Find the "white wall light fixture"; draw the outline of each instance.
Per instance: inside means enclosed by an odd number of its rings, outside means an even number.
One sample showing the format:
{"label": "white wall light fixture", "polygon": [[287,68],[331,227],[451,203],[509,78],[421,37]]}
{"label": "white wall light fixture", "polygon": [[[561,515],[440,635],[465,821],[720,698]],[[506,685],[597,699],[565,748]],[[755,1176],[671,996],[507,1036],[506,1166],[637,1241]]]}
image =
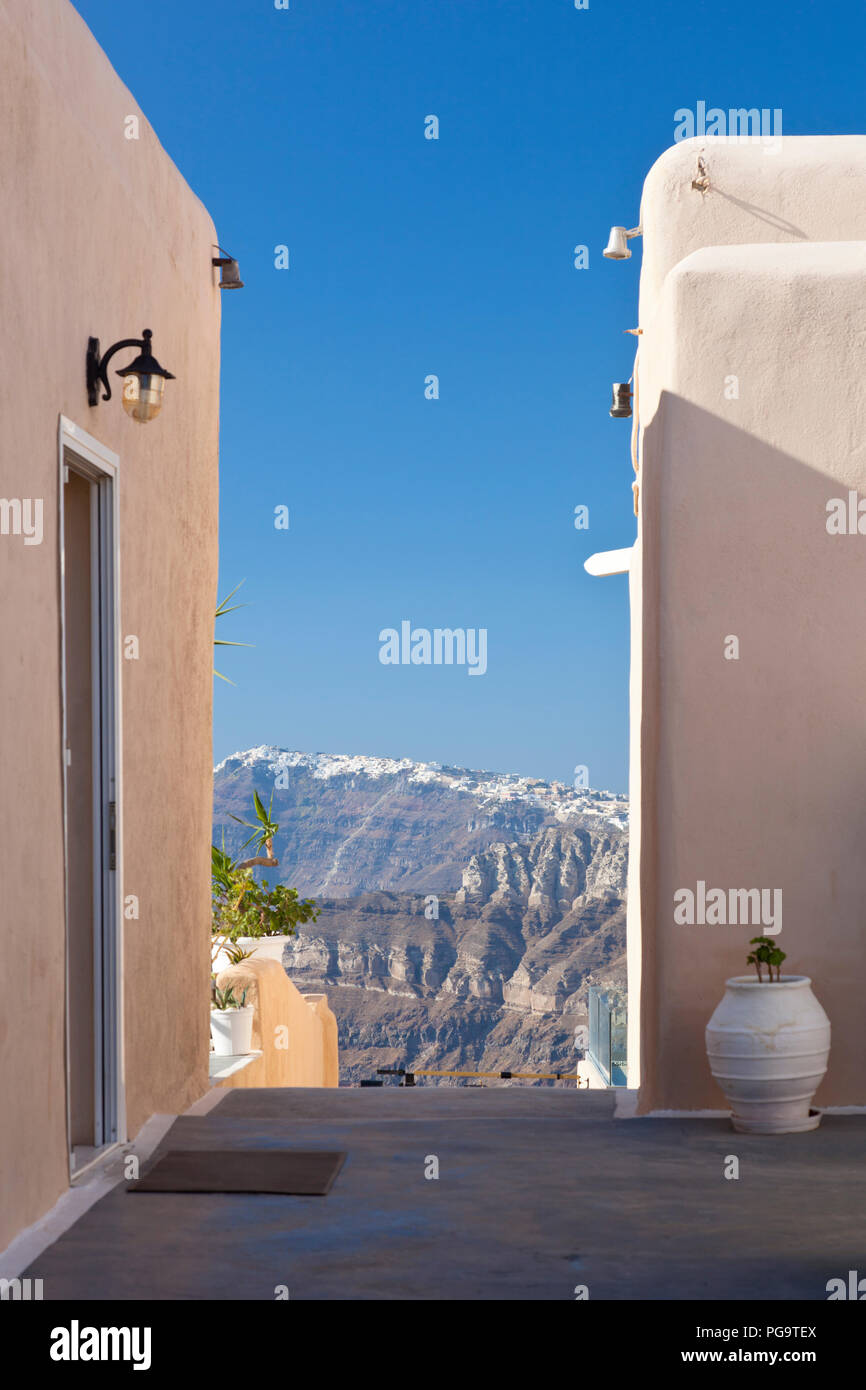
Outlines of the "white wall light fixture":
{"label": "white wall light fixture", "polygon": [[619,260],[631,258],[632,253],[628,245],[629,240],[642,234],[642,226],[639,225],[633,229],[627,229],[622,226],[615,226],[611,228],[609,240],[603,254],[606,258]]}

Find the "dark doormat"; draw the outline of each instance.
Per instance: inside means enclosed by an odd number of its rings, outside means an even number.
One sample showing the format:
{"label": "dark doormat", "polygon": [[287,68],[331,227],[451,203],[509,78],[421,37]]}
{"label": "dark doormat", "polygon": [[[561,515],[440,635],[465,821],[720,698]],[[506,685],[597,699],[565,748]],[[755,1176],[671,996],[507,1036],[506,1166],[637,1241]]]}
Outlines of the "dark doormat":
{"label": "dark doormat", "polygon": [[327,1195],[346,1158],[344,1152],[310,1152],[282,1149],[233,1149],[224,1151],[206,1150],[169,1150],[138,1180],[127,1185],[127,1192],[258,1193],[296,1195]]}

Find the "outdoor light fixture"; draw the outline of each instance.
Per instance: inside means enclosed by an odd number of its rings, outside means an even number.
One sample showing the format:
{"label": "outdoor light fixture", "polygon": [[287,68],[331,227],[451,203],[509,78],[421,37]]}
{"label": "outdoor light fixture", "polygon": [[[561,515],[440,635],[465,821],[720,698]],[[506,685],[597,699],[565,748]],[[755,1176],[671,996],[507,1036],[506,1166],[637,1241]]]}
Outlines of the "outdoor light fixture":
{"label": "outdoor light fixture", "polygon": [[609,242],[603,253],[606,258],[615,259],[625,259],[630,258],[632,253],[628,246],[628,240],[642,234],[642,226],[629,230],[621,226],[612,226],[610,233]]}
{"label": "outdoor light fixture", "polygon": [[221,268],[221,276],[219,284],[219,289],[228,289],[243,288],[245,283],[241,281],[239,274],[239,268],[237,260],[229,256],[218,245],[216,249],[221,253],[220,257],[212,259],[212,265]]}
{"label": "outdoor light fixture", "polygon": [[612,418],[631,418],[632,414],[631,393],[630,383],[614,382],[612,390],[612,405],[609,413]]}
{"label": "outdoor light fixture", "polygon": [[101,357],[99,339],[89,337],[86,360],[86,375],[89,406],[98,405],[98,390],[100,382],[104,389],[102,399],[107,402],[112,396],[107,374],[108,364],[115,353],[126,348],[138,347],[142,351],[127,367],[116,372],[125,379],[122,395],[124,409],[136,422],[145,423],[157,416],[161,408],[166,379],[175,379],[173,374],[162,368],[151,352],[152,331],[145,328],[141,339],[132,338],[119,340]]}

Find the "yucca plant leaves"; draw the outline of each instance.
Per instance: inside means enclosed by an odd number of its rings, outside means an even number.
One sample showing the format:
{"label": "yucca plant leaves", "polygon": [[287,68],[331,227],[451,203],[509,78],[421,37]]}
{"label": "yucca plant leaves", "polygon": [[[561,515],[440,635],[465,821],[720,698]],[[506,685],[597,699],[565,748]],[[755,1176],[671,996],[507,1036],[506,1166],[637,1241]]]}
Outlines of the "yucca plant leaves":
{"label": "yucca plant leaves", "polygon": [[222,601],[218,603],[215,615],[217,617],[224,616],[226,613],[234,611],[244,606],[250,606],[247,604],[242,604],[234,605],[229,609],[228,605],[231,599],[245,582],[243,579]]}
{"label": "yucca plant leaves", "polygon": [[[215,620],[249,604],[239,604],[228,606],[232,597],[236,594],[246,580],[242,580],[217,606],[215,613]],[[241,647],[251,647],[255,644],[219,639],[214,637],[214,646],[219,645]],[[237,684],[213,667],[213,674],[226,682],[233,685]]]}
{"label": "yucca plant leaves", "polygon": [[272,791],[269,807],[266,811],[257,791],[253,791],[255,812],[261,828],[255,824],[231,813],[231,819],[255,832],[243,843],[242,850],[254,842],[257,849],[265,848],[268,841],[272,841],[279,831],[279,824],[272,821],[273,797]]}
{"label": "yucca plant leaves", "polygon": [[[212,844],[212,952],[230,947],[240,936],[257,938],[278,934],[294,934],[297,924],[316,920],[320,913],[313,899],[300,899],[296,890],[277,882],[272,888],[267,881],[256,882],[252,868],[242,869],[226,850],[223,839],[223,848]],[[271,819],[273,799],[266,813],[261,798],[257,796],[253,799],[259,826],[233,815],[237,822],[254,830],[253,838],[263,843],[280,829]]]}

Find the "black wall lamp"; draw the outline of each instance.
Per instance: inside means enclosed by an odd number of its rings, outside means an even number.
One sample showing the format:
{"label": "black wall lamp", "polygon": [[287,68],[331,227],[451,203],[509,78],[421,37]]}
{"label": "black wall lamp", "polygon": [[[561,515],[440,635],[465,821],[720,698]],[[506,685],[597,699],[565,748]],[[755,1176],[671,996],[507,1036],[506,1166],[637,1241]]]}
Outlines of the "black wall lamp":
{"label": "black wall lamp", "polygon": [[165,381],[176,377],[165,370],[152,355],[152,331],[145,328],[141,339],[131,338],[120,340],[111,346],[104,355],[100,355],[99,338],[89,337],[86,360],[86,375],[89,406],[97,406],[100,383],[104,389],[102,399],[107,402],[112,396],[107,374],[109,362],[115,353],[126,348],[138,347],[142,352],[124,369],[118,370],[116,374],[124,378],[122,397],[124,409],[136,422],[145,423],[157,416],[162,406]]}
{"label": "black wall lamp", "polygon": [[632,395],[630,383],[613,382],[612,395],[612,404],[609,413],[612,418],[632,418]]}
{"label": "black wall lamp", "polygon": [[244,283],[239,276],[239,266],[237,260],[229,256],[218,245],[216,249],[221,252],[220,257],[212,259],[212,265],[221,269],[221,276],[219,284],[219,289],[227,289],[244,288]]}

